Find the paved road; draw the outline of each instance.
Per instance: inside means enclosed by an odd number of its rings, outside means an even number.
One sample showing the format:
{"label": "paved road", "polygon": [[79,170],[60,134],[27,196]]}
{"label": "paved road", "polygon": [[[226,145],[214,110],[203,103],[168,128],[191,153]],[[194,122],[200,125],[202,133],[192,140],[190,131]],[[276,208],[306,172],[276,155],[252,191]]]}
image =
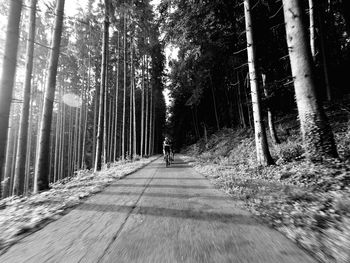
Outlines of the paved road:
{"label": "paved road", "polygon": [[161,158],[141,170],[113,184],[100,193],[92,197],[58,220],[49,224],[44,228],[23,239],[0,257],[0,263],[32,262],[37,263],[62,262],[66,263],[87,262],[98,263],[96,262],[123,263],[138,262],[142,263],[191,262],[204,263],[208,262],[253,263],[259,262],[270,263],[307,263],[316,262],[303,251],[276,231],[258,223],[249,213],[239,208],[232,199],[213,187],[207,179],[197,173],[185,163],[178,158],[170,168],[165,168]]}

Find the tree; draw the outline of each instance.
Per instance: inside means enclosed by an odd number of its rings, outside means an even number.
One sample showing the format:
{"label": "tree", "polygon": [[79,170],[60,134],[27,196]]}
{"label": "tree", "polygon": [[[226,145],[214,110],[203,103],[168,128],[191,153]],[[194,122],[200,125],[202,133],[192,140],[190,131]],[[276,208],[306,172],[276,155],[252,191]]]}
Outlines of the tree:
{"label": "tree", "polygon": [[268,165],[273,164],[273,160],[270,154],[268,147],[265,128],[263,123],[261,111],[260,92],[259,92],[257,75],[255,51],[254,48],[253,32],[251,14],[250,0],[244,0],[244,6],[246,27],[247,47],[248,60],[249,70],[249,77],[250,81],[252,102],[253,110],[254,126],[255,136],[255,140],[257,155],[257,160],[259,165]]}
{"label": "tree", "polygon": [[[6,146],[8,137],[7,137],[9,121],[9,116],[12,98],[12,94],[14,85],[15,73],[16,68],[18,47],[19,33],[19,25],[21,16],[22,6],[22,0],[11,0],[10,5],[6,33],[5,48],[4,53],[3,68],[1,77],[0,90],[0,160],[0,182],[3,178],[3,168],[5,160]],[[0,196],[1,194],[1,186],[0,188]]]}
{"label": "tree", "polygon": [[294,86],[301,128],[301,132],[307,158],[313,161],[318,161],[328,157],[334,158],[338,156],[333,134],[321,104],[316,95],[315,78],[313,70],[312,58],[304,23],[300,0],[283,0],[283,4],[286,32],[286,36],[289,53],[291,68],[294,81]]}
{"label": "tree", "polygon": [[50,148],[50,135],[52,116],[52,112],[55,93],[56,79],[59,56],[63,21],[64,8],[65,0],[57,0],[55,14],[56,16],[51,49],[50,54],[48,73],[45,92],[45,96],[39,134],[37,157],[35,166],[34,185],[34,191],[35,193],[41,190],[48,189],[49,185],[48,175],[49,171],[49,155],[47,154]]}
{"label": "tree", "polygon": [[[103,140],[107,136],[103,136],[104,131],[104,127],[105,99],[106,86],[107,80],[106,82],[107,58],[108,41],[109,21],[109,0],[104,0],[105,7],[104,26],[103,31],[102,54],[101,75],[100,88],[99,109],[98,124],[96,152],[94,167],[95,172],[101,169]],[[106,161],[104,158],[103,163]],[[106,158],[106,155],[103,156]]]}
{"label": "tree", "polygon": [[35,34],[35,30],[36,10],[37,0],[31,0],[29,21],[28,28],[29,36],[28,34],[26,57],[26,66],[23,100],[23,104],[20,123],[20,127],[18,139],[18,145],[14,181],[14,194],[18,195],[22,194],[24,190],[24,186],[25,168],[27,148],[28,126],[29,113],[30,101],[31,85],[33,64],[34,42]]}

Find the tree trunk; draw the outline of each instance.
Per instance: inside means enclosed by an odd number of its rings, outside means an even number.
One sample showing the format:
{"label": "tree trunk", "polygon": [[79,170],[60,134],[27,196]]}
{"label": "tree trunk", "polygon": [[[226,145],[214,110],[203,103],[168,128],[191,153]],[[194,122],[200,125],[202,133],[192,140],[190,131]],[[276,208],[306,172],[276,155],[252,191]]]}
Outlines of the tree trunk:
{"label": "tree trunk", "polygon": [[258,86],[258,82],[256,70],[256,62],[254,46],[253,35],[253,30],[252,26],[251,13],[250,0],[244,0],[244,7],[246,28],[247,46],[248,59],[249,71],[249,77],[250,81],[252,102],[254,123],[255,139],[257,155],[257,160],[258,164],[263,166],[270,165],[274,163],[272,158],[270,154],[267,142],[266,133],[262,118],[260,100],[260,95]]}
{"label": "tree trunk", "polygon": [[144,153],[143,151],[144,149],[144,130],[145,132],[144,125],[144,115],[145,115],[144,111],[144,107],[145,87],[145,79],[144,81],[145,75],[145,59],[143,55],[142,58],[142,66],[141,64],[142,70],[142,81],[141,86],[142,84],[141,99],[141,129],[140,148],[140,155],[142,159]]}
{"label": "tree trunk", "polygon": [[101,169],[101,163],[104,163],[105,160],[100,160],[102,159],[103,141],[104,137],[103,133],[104,129],[104,114],[105,104],[104,98],[106,90],[105,91],[106,79],[107,50],[108,46],[109,15],[108,10],[109,0],[104,1],[105,5],[104,32],[103,36],[102,47],[102,54],[101,71],[100,94],[99,101],[100,99],[99,105],[98,126],[97,130],[96,147],[96,152],[94,166],[94,171],[96,172]]}
{"label": "tree trunk", "polygon": [[148,153],[148,137],[149,125],[148,127],[149,121],[149,80],[148,63],[148,59],[146,55],[146,90],[145,94],[146,98],[146,107],[145,112],[146,110],[145,123],[145,144],[144,153],[147,157]]}
{"label": "tree trunk", "polygon": [[[1,78],[0,89],[0,159],[0,183],[4,176],[4,166],[7,140],[9,120],[9,116],[12,98],[14,84],[17,59],[18,44],[19,34],[19,25],[21,16],[22,4],[22,0],[11,0],[10,3],[8,18],[8,22],[6,32],[6,36],[3,62],[3,66]],[[1,186],[0,188],[0,197],[1,195]]]}
{"label": "tree trunk", "polygon": [[36,10],[37,0],[31,0],[30,9],[30,14],[28,30],[29,33],[28,36],[26,54],[25,76],[23,100],[23,106],[21,115],[19,135],[18,138],[18,145],[14,181],[14,195],[21,195],[24,190],[24,186],[25,168],[27,147],[28,127],[29,110],[30,102],[32,72],[33,70],[33,60],[34,46],[35,30]]}
{"label": "tree trunk", "polygon": [[314,0],[308,0],[309,4],[309,23],[310,41],[311,53],[314,61],[316,61],[316,43],[315,45],[316,39],[315,21],[314,8],[315,10],[314,4]]}
{"label": "tree trunk", "polygon": [[63,16],[65,0],[57,0],[55,24],[52,45],[50,55],[50,60],[48,76],[46,85],[44,106],[43,107],[43,113],[41,121],[41,125],[39,135],[39,149],[38,147],[34,182],[34,192],[36,193],[39,191],[48,189],[48,174],[49,156],[47,153],[50,147],[50,130],[51,125],[53,104],[55,92],[57,69],[59,54],[61,38],[63,20]]}
{"label": "tree trunk", "polygon": [[[137,137],[136,130],[136,109],[135,90],[134,73],[133,65],[133,61],[132,59],[132,64],[131,69],[132,67],[131,74],[132,87],[133,93],[132,91],[133,97],[132,96],[133,104],[132,102],[133,106],[132,109],[133,111],[133,158],[135,158],[137,149],[136,150],[137,146],[136,141]],[[131,51],[133,55],[133,47]]]}
{"label": "tree trunk", "polygon": [[120,36],[118,31],[117,44],[117,50],[118,50],[117,54],[118,54],[117,62],[116,83],[116,95],[115,99],[116,103],[115,110],[115,136],[114,140],[115,140],[114,152],[114,156],[113,160],[115,161],[117,160],[119,144],[118,141],[118,109],[119,103],[118,105],[119,93],[119,71],[120,53]]}
{"label": "tree trunk", "polygon": [[216,124],[218,132],[220,129],[219,120],[217,110],[215,94],[213,84],[211,73],[209,75],[210,80],[210,84],[212,95],[213,101],[213,105],[215,116]]}
{"label": "tree trunk", "polygon": [[320,44],[320,48],[322,59],[322,65],[324,76],[325,85],[326,91],[326,96],[328,101],[332,101],[332,97],[330,83],[328,71],[328,60],[327,56],[326,43],[324,25],[324,10],[322,10],[316,9],[318,10],[319,18],[319,28]]}
{"label": "tree trunk", "polygon": [[[274,144],[280,144],[280,141],[277,135],[277,134],[274,123],[274,115],[269,105],[267,106],[268,120],[268,124],[271,138]],[[262,83],[265,97],[267,98],[269,97],[269,93],[266,87],[266,74],[262,74]]]}
{"label": "tree trunk", "polygon": [[300,0],[283,0],[284,15],[286,24],[286,36],[289,53],[292,73],[294,80],[294,87],[296,95],[296,99],[301,127],[301,132],[306,154],[309,160],[318,161],[328,157],[338,157],[333,134],[327,119],[320,102],[317,100],[314,73],[313,73],[311,53],[308,43],[303,20],[302,19],[302,12]]}
{"label": "tree trunk", "polygon": [[126,14],[124,14],[124,30],[123,34],[124,34],[123,38],[124,44],[124,51],[123,70],[124,68],[123,77],[123,106],[122,135],[122,160],[126,159],[125,158],[125,140],[126,120],[126,99],[127,75],[127,38],[126,40],[127,34],[127,21]]}

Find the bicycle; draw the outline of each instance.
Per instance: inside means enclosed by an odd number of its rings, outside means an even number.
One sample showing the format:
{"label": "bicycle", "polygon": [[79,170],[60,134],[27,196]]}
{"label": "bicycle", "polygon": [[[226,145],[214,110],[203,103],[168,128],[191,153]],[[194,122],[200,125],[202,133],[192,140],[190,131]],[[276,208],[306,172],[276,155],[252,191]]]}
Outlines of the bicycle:
{"label": "bicycle", "polygon": [[170,154],[167,152],[165,156],[166,167],[169,167],[171,163]]}

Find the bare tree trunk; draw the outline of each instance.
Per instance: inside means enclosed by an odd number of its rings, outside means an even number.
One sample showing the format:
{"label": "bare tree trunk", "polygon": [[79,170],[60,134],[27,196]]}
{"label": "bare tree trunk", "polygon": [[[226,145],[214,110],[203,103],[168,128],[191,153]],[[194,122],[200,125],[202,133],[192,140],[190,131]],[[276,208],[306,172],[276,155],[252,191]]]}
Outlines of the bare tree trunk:
{"label": "bare tree trunk", "polygon": [[[19,25],[21,16],[22,4],[22,0],[11,0],[10,3],[8,18],[8,22],[6,31],[5,50],[4,49],[3,68],[1,77],[0,90],[0,160],[0,183],[4,176],[4,167],[8,131],[9,120],[9,116],[12,98],[15,76],[16,67],[17,59],[18,43],[19,35]],[[0,188],[0,197],[1,195],[1,186]]]}
{"label": "bare tree trunk", "polygon": [[[277,134],[274,123],[274,115],[269,105],[267,106],[268,120],[268,124],[271,138],[274,144],[280,144],[280,141],[277,135]],[[269,97],[269,93],[266,87],[266,74],[262,74],[262,83],[265,97],[267,98]]]}
{"label": "bare tree trunk", "polygon": [[[96,127],[98,126],[98,120],[99,106],[100,88],[96,80],[95,82],[95,100],[94,111],[93,130],[93,144],[92,155],[92,159],[93,163],[94,163],[96,155],[97,137],[97,131]],[[96,70],[97,72],[97,68],[96,66]]]}
{"label": "bare tree trunk", "polygon": [[9,121],[8,134],[8,138],[6,150],[6,157],[4,165],[4,170],[3,174],[4,174],[3,182],[3,186],[2,197],[5,198],[11,195],[11,161],[13,154],[13,150],[14,132],[14,119],[10,117]]}
{"label": "bare tree trunk", "polygon": [[330,83],[328,71],[328,62],[326,46],[325,42],[324,21],[324,11],[322,10],[317,9],[319,16],[319,27],[320,45],[320,49],[322,57],[322,64],[324,75],[324,79],[325,83],[327,100],[331,102],[332,98]]}
{"label": "bare tree trunk", "polygon": [[146,98],[145,97],[146,103],[146,107],[145,112],[146,110],[145,123],[145,144],[144,153],[147,157],[148,153],[148,137],[149,125],[148,127],[149,121],[149,74],[148,63],[148,59],[146,55],[146,87],[145,85],[146,90],[145,94]]}
{"label": "bare tree trunk", "polygon": [[102,158],[102,153],[104,134],[103,136],[104,126],[104,116],[103,112],[105,107],[104,102],[106,79],[107,50],[108,46],[109,14],[108,6],[110,1],[106,0],[104,1],[105,5],[104,31],[102,45],[102,57],[101,72],[100,95],[100,101],[98,121],[98,127],[96,145],[96,153],[94,167],[94,171],[96,172],[101,169],[101,163],[105,163],[105,160],[101,160]]}
{"label": "bare tree trunk", "polygon": [[314,62],[316,59],[316,43],[315,45],[316,39],[315,21],[314,8],[314,0],[308,0],[309,4],[309,24],[310,38],[310,42],[311,52]]}
{"label": "bare tree trunk", "polygon": [[149,135],[148,144],[149,142],[148,149],[148,155],[151,156],[152,154],[151,150],[152,148],[152,137],[153,129],[152,131],[153,125],[152,126],[153,118],[153,87],[151,84],[150,93],[150,105],[149,128]]}
{"label": "bare tree trunk", "polygon": [[127,31],[127,21],[126,14],[124,14],[124,30],[123,34],[124,34],[123,38],[124,44],[124,51],[123,70],[124,68],[123,77],[123,110],[122,129],[122,160],[126,159],[125,158],[125,142],[126,118],[126,100],[127,76]]}
{"label": "bare tree trunk", "polygon": [[115,140],[114,151],[114,156],[113,160],[115,161],[117,160],[119,144],[118,141],[118,111],[119,87],[119,72],[120,54],[120,36],[118,31],[117,44],[117,50],[118,50],[117,54],[118,54],[117,62],[116,83],[116,92],[115,99],[116,103],[115,110],[115,128],[114,126],[115,131],[115,135],[114,142]]}
{"label": "bare tree trunk", "polygon": [[[105,84],[104,89],[104,106],[103,111],[104,109],[103,118],[104,123],[103,126],[103,152],[102,156],[103,156],[102,160],[102,164],[105,165],[107,164],[109,158],[108,157],[108,143],[109,145],[108,136],[108,126],[109,128],[108,116],[110,112],[107,111],[108,101],[109,92],[108,77],[108,39],[109,37],[107,35],[106,44],[106,50],[105,61],[106,59],[105,66],[105,75],[104,80]],[[108,30],[107,33],[108,35]]]}
{"label": "bare tree trunk", "polygon": [[27,147],[28,127],[29,110],[30,102],[32,72],[33,70],[33,60],[34,46],[35,30],[36,10],[37,0],[31,0],[30,9],[30,14],[28,30],[28,36],[26,54],[26,62],[25,69],[26,67],[24,87],[23,103],[18,140],[18,145],[14,179],[14,195],[21,195],[24,190],[24,186],[25,168]]}
{"label": "bare tree trunk", "polygon": [[133,106],[133,73],[132,75],[133,67],[133,51],[132,36],[130,39],[130,88],[129,107],[129,143],[128,152],[130,156],[130,159],[134,159],[133,154],[132,146],[133,140]]}
{"label": "bare tree trunk", "polygon": [[250,81],[252,102],[254,122],[255,138],[256,147],[257,155],[257,161],[259,165],[270,165],[274,163],[272,158],[270,154],[267,142],[266,133],[262,118],[260,100],[260,95],[258,85],[255,54],[253,36],[253,30],[252,26],[251,13],[250,0],[244,0],[244,7],[246,28],[247,46],[248,59],[249,71],[249,77]]}
{"label": "bare tree trunk", "polygon": [[213,84],[211,73],[209,74],[210,82],[211,89],[213,101],[213,105],[215,116],[217,129],[219,132],[220,128],[219,121],[217,110],[216,101],[214,89]]}
{"label": "bare tree trunk", "polygon": [[338,157],[333,134],[327,119],[320,102],[317,100],[311,53],[303,20],[302,19],[302,12],[300,0],[283,0],[283,5],[286,27],[287,41],[292,72],[294,80],[294,85],[298,110],[302,136],[307,157],[313,161],[318,161],[328,157]]}
{"label": "bare tree trunk", "polygon": [[142,81],[141,86],[142,84],[141,99],[141,129],[140,148],[140,154],[141,158],[143,157],[144,153],[144,134],[145,130],[144,123],[144,119],[145,111],[144,113],[145,103],[144,99],[145,95],[145,79],[144,81],[145,75],[145,58],[146,57],[142,56],[142,66],[141,64],[142,70]]}
{"label": "bare tree trunk", "polygon": [[[132,87],[133,93],[132,91],[133,97],[132,96],[133,103],[132,101],[133,107],[132,106],[133,114],[133,157],[134,159],[137,153],[136,152],[137,145],[136,142],[137,137],[136,130],[136,111],[135,88],[135,84],[134,77],[135,79],[134,72],[133,64],[133,60],[132,58],[132,62],[131,69],[132,67],[131,74]],[[132,49],[132,55],[133,53],[133,47]]]}
{"label": "bare tree trunk", "polygon": [[61,38],[63,20],[63,16],[65,0],[57,0],[55,25],[51,50],[50,55],[50,62],[47,83],[46,82],[45,99],[43,109],[43,113],[42,117],[40,130],[39,135],[39,149],[38,147],[34,182],[34,192],[36,193],[42,190],[48,189],[48,174],[49,156],[47,152],[50,147],[50,130],[51,125],[53,104],[55,92],[57,70]]}

